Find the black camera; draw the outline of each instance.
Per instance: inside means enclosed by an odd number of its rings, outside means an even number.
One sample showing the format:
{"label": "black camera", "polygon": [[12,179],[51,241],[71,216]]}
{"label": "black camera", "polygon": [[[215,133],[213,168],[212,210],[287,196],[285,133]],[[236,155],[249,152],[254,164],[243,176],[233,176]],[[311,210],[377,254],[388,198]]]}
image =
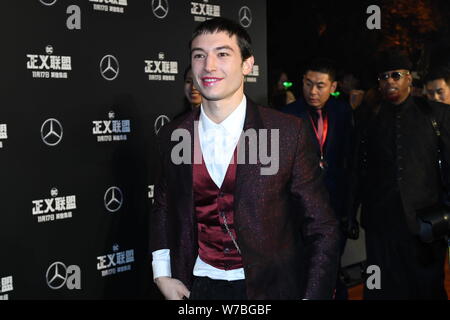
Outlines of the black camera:
{"label": "black camera", "polygon": [[424,242],[429,243],[433,242],[435,240],[442,239],[450,235],[450,204],[443,204],[441,205],[437,205],[420,210],[416,213],[418,218],[420,227],[419,234],[420,239]]}

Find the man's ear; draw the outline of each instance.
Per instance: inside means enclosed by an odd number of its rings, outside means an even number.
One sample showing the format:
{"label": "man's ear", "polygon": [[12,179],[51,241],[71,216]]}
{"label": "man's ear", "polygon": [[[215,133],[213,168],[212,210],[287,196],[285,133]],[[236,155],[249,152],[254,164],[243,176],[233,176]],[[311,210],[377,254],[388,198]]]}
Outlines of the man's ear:
{"label": "man's ear", "polygon": [[244,75],[248,75],[252,71],[254,63],[254,56],[250,56],[250,57],[243,61],[243,67],[242,65],[243,73]]}
{"label": "man's ear", "polygon": [[337,87],[337,81],[333,81],[331,87],[331,93],[334,93]]}

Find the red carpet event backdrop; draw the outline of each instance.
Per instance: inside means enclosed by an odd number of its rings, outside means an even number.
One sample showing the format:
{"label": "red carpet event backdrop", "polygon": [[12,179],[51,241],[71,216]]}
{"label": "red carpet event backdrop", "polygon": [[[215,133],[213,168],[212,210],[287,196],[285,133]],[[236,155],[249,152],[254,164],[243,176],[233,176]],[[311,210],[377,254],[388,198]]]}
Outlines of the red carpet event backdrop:
{"label": "red carpet event backdrop", "polygon": [[157,155],[155,143],[159,128],[183,111],[183,75],[190,59],[188,44],[191,33],[199,22],[218,16],[235,19],[248,30],[253,40],[256,62],[253,71],[246,79],[246,94],[258,103],[266,103],[267,90],[266,77],[266,0],[23,0],[3,2],[0,12],[2,26],[0,136],[0,299],[74,299],[159,298],[152,285],[151,256],[148,250],[148,223],[152,202]]}

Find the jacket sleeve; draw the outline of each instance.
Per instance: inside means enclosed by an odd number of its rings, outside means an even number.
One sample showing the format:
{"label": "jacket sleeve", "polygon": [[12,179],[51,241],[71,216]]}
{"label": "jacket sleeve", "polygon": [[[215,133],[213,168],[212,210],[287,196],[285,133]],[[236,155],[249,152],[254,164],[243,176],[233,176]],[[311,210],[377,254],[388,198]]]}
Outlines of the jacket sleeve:
{"label": "jacket sleeve", "polygon": [[340,236],[337,219],[329,204],[329,197],[322,180],[322,172],[319,166],[319,160],[314,150],[312,133],[307,126],[307,122],[301,120],[292,175],[291,193],[297,206],[297,210],[303,214],[301,228],[305,254],[304,269],[306,273],[306,285],[304,299],[332,299],[338,272],[339,258],[340,258],[338,241]]}
{"label": "jacket sleeve", "polygon": [[343,148],[344,160],[343,164],[344,178],[344,190],[342,194],[344,195],[345,199],[343,199],[344,203],[344,207],[343,209],[345,213],[344,219],[348,222],[350,220],[355,219],[355,217],[350,209],[349,204],[348,198],[350,193],[352,170],[353,153],[355,149],[356,140],[355,131],[355,123],[353,111],[349,105],[347,109],[344,113],[344,131],[343,137],[344,141]]}
{"label": "jacket sleeve", "polygon": [[166,176],[167,164],[165,160],[167,156],[165,152],[162,149],[163,144],[161,140],[164,135],[162,129],[157,141],[158,155],[158,161],[157,172],[154,191],[154,202],[153,207],[150,213],[149,226],[149,246],[150,254],[154,251],[162,249],[169,249],[168,236],[168,232],[167,228],[168,224],[167,195],[167,183]]}
{"label": "jacket sleeve", "polygon": [[347,200],[347,207],[349,220],[356,220],[358,210],[362,202],[363,188],[362,184],[367,168],[367,139],[368,129],[372,119],[372,112],[368,110],[363,111],[359,110],[360,113],[358,119],[355,124],[353,134],[353,139],[352,146],[349,158],[349,186]]}
{"label": "jacket sleeve", "polygon": [[450,201],[450,107],[445,106],[444,109],[443,115],[440,127],[442,142],[443,167],[444,177],[446,185],[447,191],[447,200]]}

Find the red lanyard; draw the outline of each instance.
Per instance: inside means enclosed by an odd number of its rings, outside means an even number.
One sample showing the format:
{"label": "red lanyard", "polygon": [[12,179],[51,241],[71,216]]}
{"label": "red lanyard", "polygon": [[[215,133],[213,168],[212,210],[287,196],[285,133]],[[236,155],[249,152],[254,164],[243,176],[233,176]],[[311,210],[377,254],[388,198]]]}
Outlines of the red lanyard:
{"label": "red lanyard", "polygon": [[323,147],[325,143],[327,137],[328,129],[328,118],[326,114],[324,118],[322,115],[323,123],[323,131],[321,139],[318,132],[318,130],[311,116],[309,114],[311,122],[316,135],[317,141],[319,142],[320,150],[320,166],[323,168],[325,166],[323,154]]}

